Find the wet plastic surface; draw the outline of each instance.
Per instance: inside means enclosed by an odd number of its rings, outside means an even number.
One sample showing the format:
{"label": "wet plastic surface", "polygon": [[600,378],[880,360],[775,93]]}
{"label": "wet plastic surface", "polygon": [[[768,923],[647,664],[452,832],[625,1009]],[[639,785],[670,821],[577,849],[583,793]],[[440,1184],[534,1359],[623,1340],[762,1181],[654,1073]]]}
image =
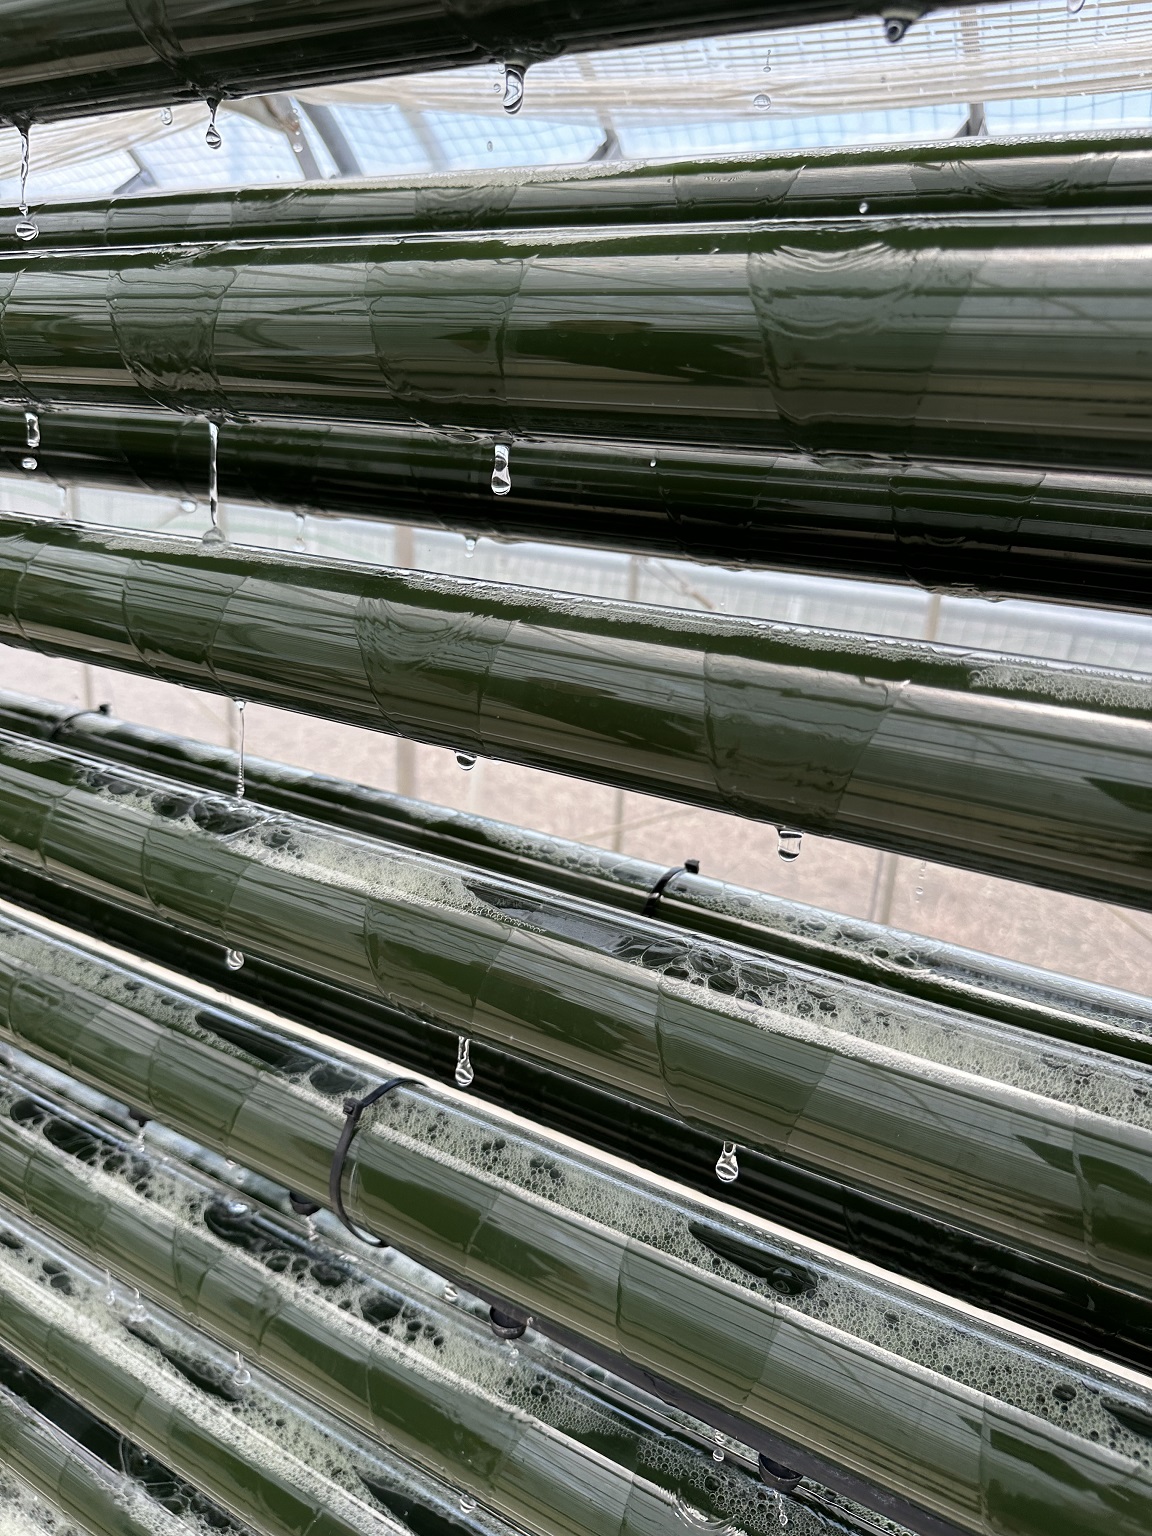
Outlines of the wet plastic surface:
{"label": "wet plastic surface", "polygon": [[1152,904],[1151,682],[1141,675],[744,619],[543,593],[534,589],[197,544],[188,540],[76,530],[73,525],[13,519],[0,522],[0,636],[10,642],[438,744],[1134,906]]}
{"label": "wet plastic surface", "polygon": [[[1029,1342],[975,1312],[959,1312],[942,1297],[906,1286],[796,1238],[676,1194],[623,1167],[616,1168],[432,1093],[395,1089],[360,1132],[346,1170],[346,1201],[352,1219],[448,1274],[557,1323],[748,1422],[778,1432],[965,1530],[1007,1536],[1138,1536],[1152,1513],[1146,1428],[1152,1421],[1152,1397],[1143,1378],[1068,1358],[1056,1345]],[[345,1094],[368,1086],[364,1074],[265,1028],[214,1038],[213,1017],[73,949],[65,970],[20,990],[20,1010],[11,1023],[20,1044],[244,1164],[322,1201]]]}

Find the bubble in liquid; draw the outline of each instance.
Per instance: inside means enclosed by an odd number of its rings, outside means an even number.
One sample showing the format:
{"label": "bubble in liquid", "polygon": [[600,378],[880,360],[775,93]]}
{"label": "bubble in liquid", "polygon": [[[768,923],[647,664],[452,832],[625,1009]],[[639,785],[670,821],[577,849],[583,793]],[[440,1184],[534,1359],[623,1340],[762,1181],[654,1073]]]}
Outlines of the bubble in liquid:
{"label": "bubble in liquid", "polygon": [[501,496],[509,494],[512,488],[510,474],[510,452],[507,444],[495,444],[494,449],[494,461],[491,479],[491,489],[494,495]]}
{"label": "bubble in liquid", "polygon": [[160,118],[163,125],[168,126],[172,124],[173,120],[173,114],[170,107],[164,106],[160,112]]}
{"label": "bubble in liquid", "polygon": [[525,68],[514,64],[506,64],[503,91],[503,107],[506,113],[511,115],[519,112],[523,104],[525,93]]}
{"label": "bubble in liquid", "polygon": [[725,1142],[715,1167],[716,1176],[721,1182],[726,1184],[734,1182],[738,1178],[739,1168],[736,1153],[736,1143]]}
{"label": "bubble in liquid", "polygon": [[770,97],[763,93],[758,93],[754,99],[753,104],[757,110],[766,111],[770,109],[771,103]]}
{"label": "bubble in liquid", "polygon": [[470,1061],[470,1039],[461,1035],[458,1039],[458,1057],[454,1075],[457,1086],[463,1089],[469,1088],[474,1079],[474,1069]]}
{"label": "bubble in liquid", "polygon": [[784,861],[793,862],[801,855],[803,833],[799,830],[784,828],[778,828],[778,856]]}
{"label": "bubble in liquid", "polygon": [[33,456],[27,455],[21,458],[21,467],[27,471],[35,471],[38,467],[38,460]]}
{"label": "bubble in liquid", "polygon": [[245,965],[245,958],[242,952],[234,949],[227,949],[225,953],[225,963],[228,970],[234,972],[239,970]]}
{"label": "bubble in liquid", "polygon": [[458,751],[455,755],[459,767],[465,771],[469,771],[474,768],[477,760],[476,754],[464,751]]}

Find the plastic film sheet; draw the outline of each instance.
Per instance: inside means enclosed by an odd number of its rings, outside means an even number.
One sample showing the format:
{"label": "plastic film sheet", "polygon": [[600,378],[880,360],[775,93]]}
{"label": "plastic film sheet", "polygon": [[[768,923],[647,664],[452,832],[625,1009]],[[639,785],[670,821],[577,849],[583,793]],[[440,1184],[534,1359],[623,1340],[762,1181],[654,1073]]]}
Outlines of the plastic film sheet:
{"label": "plastic film sheet", "polygon": [[[666,1186],[424,1089],[399,1088],[361,1129],[346,1169],[346,1201],[351,1217],[446,1274],[561,1326],[755,1427],[761,1425],[964,1530],[1018,1536],[1142,1531],[1152,1490],[1145,1467],[1150,1406],[1143,1377],[1102,1367],[1001,1327],[990,1319],[762,1223],[757,1225]],[[43,974],[14,1033],[23,1046],[258,1172],[322,1201],[345,1096],[370,1082],[360,1071],[267,1027],[215,1033],[212,1014],[73,949],[64,960],[65,977]]]}
{"label": "plastic film sheet", "polygon": [[697,223],[618,230],[556,226],[543,230],[199,246],[173,251],[27,251],[0,256],[0,361],[11,386],[32,405],[160,406],[218,419],[265,414],[511,434],[547,433],[814,453],[830,451],[1012,463],[1040,469],[1145,470],[1150,379],[1145,298],[1151,265],[1147,221],[1134,215],[1078,213],[840,221]]}
{"label": "plastic film sheet", "polygon": [[1134,906],[1149,904],[1152,812],[1147,783],[1152,734],[1152,685],[1141,676],[930,645],[540,592],[534,589],[258,553],[210,549],[186,540],[80,531],[69,525],[6,518],[0,526],[0,635],[9,642],[438,744]]}
{"label": "plastic film sheet", "polygon": [[[663,889],[656,915],[678,927],[839,973],[1088,1046],[1152,1062],[1152,1012],[1147,999],[809,906],[683,870]],[[313,770],[247,756],[244,765],[247,794],[261,805],[460,863],[639,914],[665,868],[647,861],[346,781]],[[236,788],[239,763],[235,751],[119,720],[109,715],[0,690],[0,727],[229,795]]]}
{"label": "plastic film sheet", "polygon": [[1055,1041],[1038,1054],[1034,1035],[729,946],[469,871],[155,778],[88,762],[59,748],[0,741],[0,847],[6,856],[245,952],[295,966],[550,1067],[595,1082],[734,1141],[763,1149],[1072,1263],[1123,1287],[1152,1291],[1146,1240],[1152,1190],[1141,1171],[1152,1148],[1148,1066]]}
{"label": "plastic film sheet", "polygon": [[781,1499],[756,1476],[755,1457],[715,1459],[713,1436],[690,1438],[648,1421],[634,1403],[621,1407],[523,1341],[514,1352],[494,1336],[483,1311],[449,1291],[449,1301],[376,1275],[363,1261],[303,1237],[280,1217],[173,1160],[24,1087],[16,1078],[5,1085],[0,1130],[0,1185],[6,1198],[101,1265],[360,1428],[540,1536],[616,1536],[655,1531],[674,1518],[731,1525],[750,1535],[776,1536],[782,1506],[790,1526],[812,1535],[838,1532],[813,1505]]}

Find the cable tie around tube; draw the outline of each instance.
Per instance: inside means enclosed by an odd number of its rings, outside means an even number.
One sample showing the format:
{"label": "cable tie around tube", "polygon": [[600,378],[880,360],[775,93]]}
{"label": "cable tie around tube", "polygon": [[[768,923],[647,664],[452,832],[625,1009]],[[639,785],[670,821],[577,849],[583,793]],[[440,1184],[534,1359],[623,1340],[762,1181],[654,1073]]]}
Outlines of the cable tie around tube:
{"label": "cable tie around tube", "polygon": [[344,1167],[348,1152],[364,1111],[398,1086],[418,1083],[417,1079],[398,1076],[388,1080],[362,1098],[346,1098],[343,1107],[346,1119],[335,1148],[329,1176],[329,1193],[331,1210],[350,1233],[362,1241],[378,1247],[388,1247],[387,1243],[371,1234],[359,1231],[350,1220],[345,1209],[341,1190]]}
{"label": "cable tie around tube", "polygon": [[55,742],[63,729],[79,718],[90,714],[109,717],[111,713],[111,705],[107,701],[95,707],[88,707],[76,710],[61,718],[52,728],[45,739],[49,742]]}
{"label": "cable tie around tube", "polygon": [[700,859],[691,858],[665,871],[656,881],[648,895],[640,915],[644,917],[650,917],[655,915],[661,896],[674,878],[682,873],[698,874],[700,869]]}

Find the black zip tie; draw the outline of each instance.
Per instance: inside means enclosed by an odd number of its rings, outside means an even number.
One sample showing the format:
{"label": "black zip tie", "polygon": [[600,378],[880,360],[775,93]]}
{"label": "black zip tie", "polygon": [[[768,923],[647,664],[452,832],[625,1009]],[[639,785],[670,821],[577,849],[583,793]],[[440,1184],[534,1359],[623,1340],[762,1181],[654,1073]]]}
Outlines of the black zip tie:
{"label": "black zip tie", "polygon": [[111,715],[111,705],[107,701],[95,707],[79,709],[61,718],[51,730],[45,739],[50,742],[55,742],[60,732],[67,726],[77,719],[90,714],[94,714],[106,717]]}
{"label": "black zip tie", "polygon": [[698,874],[700,869],[700,859],[690,858],[682,864],[666,870],[659,878],[650,891],[640,915],[644,917],[654,916],[661,897],[667,887],[674,878],[682,873]]}
{"label": "black zip tie", "polygon": [[351,1222],[344,1207],[341,1189],[344,1164],[363,1112],[392,1090],[405,1084],[416,1084],[418,1080],[398,1076],[387,1081],[361,1099],[347,1098],[342,1102],[346,1120],[334,1151],[329,1178],[330,1205],[333,1212],[352,1235],[373,1246],[388,1247],[387,1243],[371,1234],[362,1233]]}

